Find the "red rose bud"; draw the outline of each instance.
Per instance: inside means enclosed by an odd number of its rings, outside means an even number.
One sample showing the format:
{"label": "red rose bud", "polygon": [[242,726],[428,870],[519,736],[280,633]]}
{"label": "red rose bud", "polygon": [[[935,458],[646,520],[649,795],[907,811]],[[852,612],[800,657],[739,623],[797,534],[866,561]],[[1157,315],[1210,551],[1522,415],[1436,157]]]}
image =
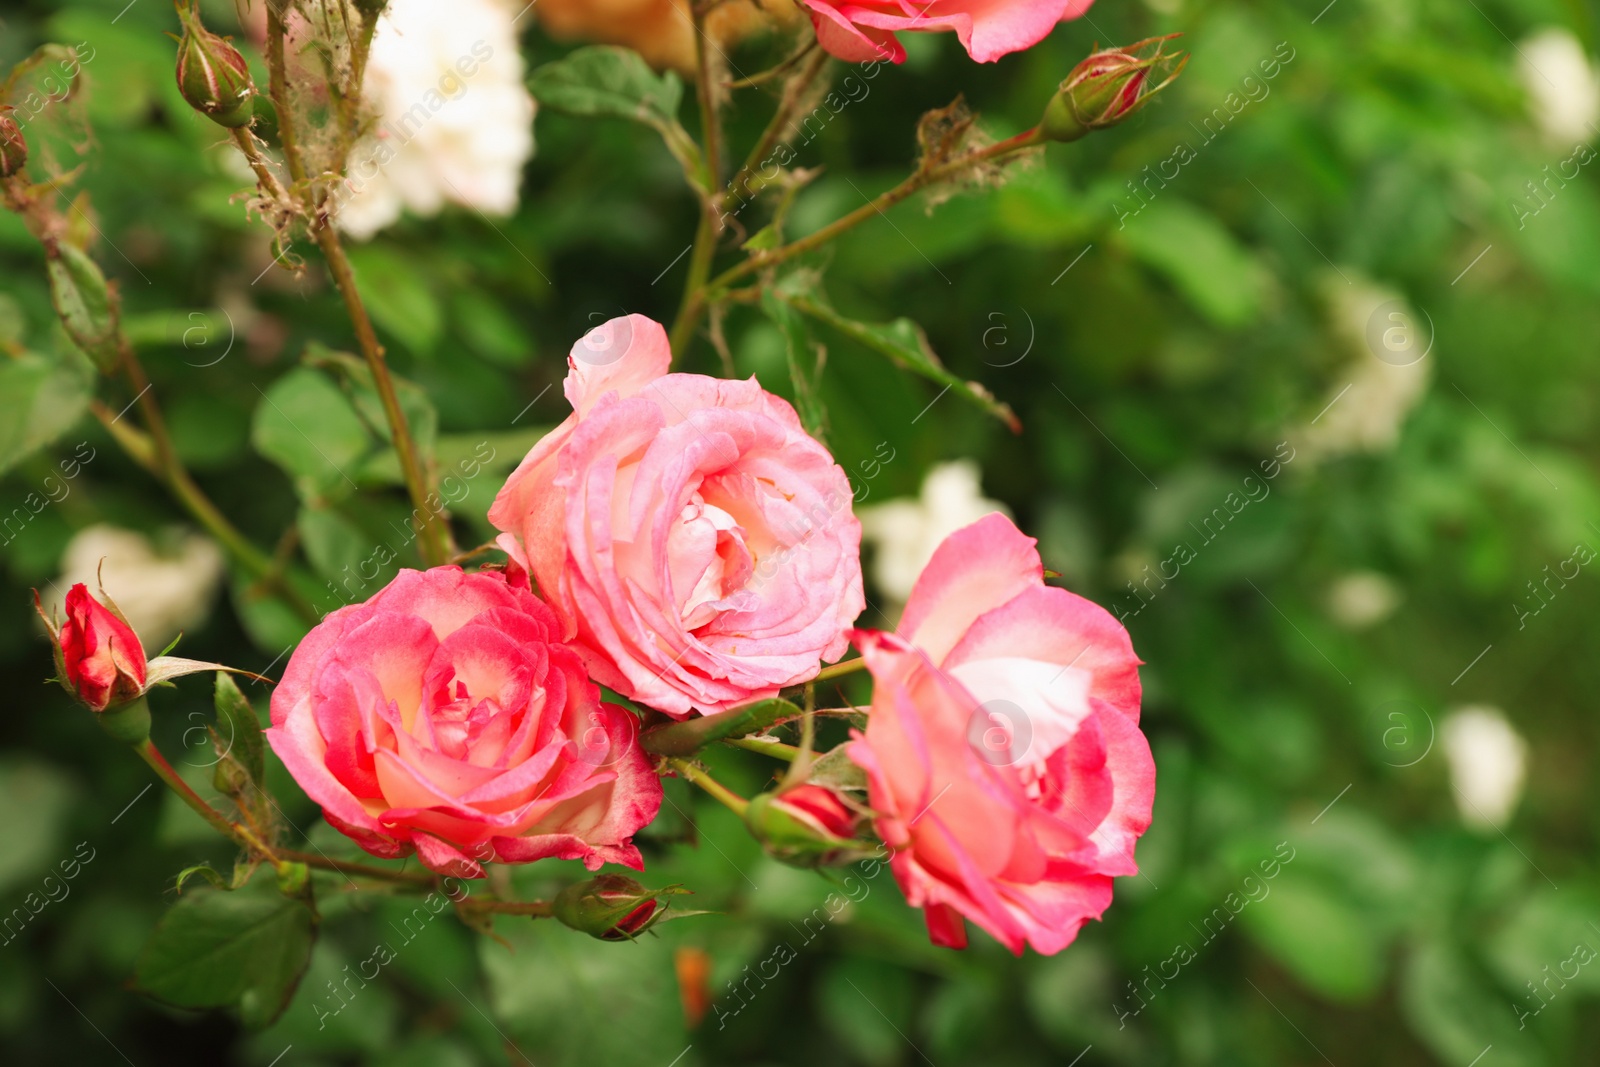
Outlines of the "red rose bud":
{"label": "red rose bud", "polygon": [[836,792],[825,787],[808,783],[780,793],[761,794],[750,801],[745,813],[746,826],[774,857],[784,862],[807,866],[837,862],[855,851],[854,837],[859,817]]}
{"label": "red rose bud", "polygon": [[9,106],[0,106],[0,179],[11,177],[24,169],[28,156],[28,148],[20,128],[11,116],[13,108]]}
{"label": "red rose bud", "polygon": [[61,683],[90,709],[99,712],[130,702],[140,697],[146,689],[147,667],[146,656],[139,638],[122,617],[90,595],[83,583],[71,587],[65,599],[66,619],[57,630],[47,618],[55,646]]}
{"label": "red rose bud", "polygon": [[179,90],[190,105],[220,125],[231,128],[247,126],[252,120],[255,91],[246,59],[224,38],[213,34],[201,25],[197,8],[181,0],[175,5],[185,32],[179,42],[176,77]]}
{"label": "red rose bud", "polygon": [[658,921],[665,909],[659,909],[658,894],[621,875],[605,874],[588,881],[568,886],[557,894],[553,902],[553,915],[566,926],[598,938],[611,941],[632,940]]}
{"label": "red rose bud", "polygon": [[[1162,52],[1164,44],[1178,34],[1144,40],[1128,46],[1097,51],[1078,64],[1061,84],[1058,92],[1048,104],[1039,128],[1047,139],[1065,142],[1078,139],[1090,132],[1117,124],[1133,114],[1177,77],[1188,60],[1189,56]],[[1151,87],[1152,73],[1166,77]],[[1155,49],[1145,56],[1138,53],[1152,44]]]}

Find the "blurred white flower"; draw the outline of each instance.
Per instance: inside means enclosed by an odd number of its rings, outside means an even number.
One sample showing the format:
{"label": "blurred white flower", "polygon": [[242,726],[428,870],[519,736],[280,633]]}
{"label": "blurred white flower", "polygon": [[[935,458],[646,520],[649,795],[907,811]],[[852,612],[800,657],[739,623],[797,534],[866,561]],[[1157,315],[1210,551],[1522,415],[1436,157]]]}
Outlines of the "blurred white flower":
{"label": "blurred white flower", "polygon": [[1535,123],[1548,139],[1565,144],[1588,140],[1600,133],[1594,126],[1600,115],[1600,82],[1580,42],[1568,30],[1547,26],[1526,38],[1518,45],[1518,78],[1529,97]]}
{"label": "blurred white flower", "polygon": [[404,208],[420,215],[435,215],[447,201],[494,215],[510,215],[516,208],[523,166],[533,153],[534,101],[523,83],[524,67],[513,22],[516,13],[506,0],[391,0],[380,20],[371,48],[364,86],[366,101],[377,111],[373,132],[353,148],[337,221],[342,230],[363,240],[396,220]]}
{"label": "blurred white flower", "polygon": [[1508,821],[1520,797],[1524,781],[1527,745],[1498,708],[1473,705],[1460,707],[1448,714],[1441,726],[1440,737],[1449,767],[1452,786],[1461,819],[1470,827],[1481,830],[1496,828]]}
{"label": "blurred white flower", "polygon": [[1351,630],[1365,629],[1388,618],[1400,604],[1401,594],[1394,582],[1385,575],[1371,571],[1356,571],[1344,575],[1335,580],[1328,592],[1328,610],[1334,621],[1341,626]]}
{"label": "blurred white flower", "polygon": [[1419,316],[1398,293],[1362,277],[1348,282],[1343,275],[1328,278],[1325,291],[1330,308],[1330,331],[1348,350],[1352,360],[1331,384],[1320,412],[1294,434],[1313,460],[1356,452],[1378,452],[1394,447],[1406,418],[1426,391],[1431,377],[1432,328],[1426,316]]}
{"label": "blurred white flower", "polygon": [[962,460],[933,466],[926,475],[917,501],[899,500],[857,509],[864,541],[876,547],[872,573],[875,584],[888,598],[903,603],[909,596],[915,581],[946,536],[994,511],[1010,514],[1004,505],[982,496],[979,466],[971,460]]}
{"label": "blurred white flower", "polygon": [[155,655],[181,631],[195,626],[205,619],[223,573],[223,556],[216,543],[194,532],[174,538],[174,552],[160,552],[152,541],[139,532],[102,524],[83,528],[68,543],[62,556],[62,572],[46,610],[60,611],[65,592],[74,584],[83,583],[93,594],[103,587],[143,642],[149,655]]}

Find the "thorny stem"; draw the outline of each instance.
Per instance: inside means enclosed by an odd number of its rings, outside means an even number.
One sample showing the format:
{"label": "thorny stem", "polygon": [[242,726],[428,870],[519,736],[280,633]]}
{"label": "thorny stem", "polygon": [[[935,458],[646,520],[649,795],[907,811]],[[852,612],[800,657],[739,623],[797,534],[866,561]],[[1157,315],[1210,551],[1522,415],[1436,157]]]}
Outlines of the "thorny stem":
{"label": "thorny stem", "polygon": [[718,782],[708,773],[688,760],[677,758],[668,758],[666,762],[676,773],[692,782],[742,818],[749,802]]}
{"label": "thorny stem", "polygon": [[151,739],[147,738],[135,746],[135,750],[165,784],[209,824],[220,833],[232,839],[241,846],[259,854],[270,862],[278,862],[279,858],[273,849],[246,827],[232,821],[205,801],[182,779],[161,754]]}
{"label": "thorny stem", "polygon": [[811,54],[805,66],[786,83],[781,99],[768,125],[740,168],[721,195],[720,202],[724,210],[734,197],[744,195],[753,174],[782,140],[793,113],[811,85],[829,63],[830,55],[819,47]]}
{"label": "thorny stem", "polygon": [[340,873],[419,886],[431,886],[434,882],[433,876],[387,869],[356,862],[339,862],[323,855],[273,848],[249,828],[231,820],[204,800],[178,775],[149,738],[134,747],[136,751],[166,785],[218,832],[270,863],[298,862],[308,866]]}
{"label": "thorny stem", "polygon": [[822,246],[863,222],[885,211],[926,187],[955,176],[975,166],[1044,143],[1043,132],[1035,128],[1006,140],[972,150],[942,164],[920,167],[899,184],[858,208],[807,236],[767,252],[758,252],[712,279],[704,285],[687,293],[674,328],[674,337],[687,336],[710,301],[717,299],[728,286],[762,269],[772,267]]}
{"label": "thorny stem", "polygon": [[[383,352],[356,284],[354,274],[336,231],[322,215],[322,204],[302,203],[310,226],[341,295],[383,407],[399,463],[413,507],[421,554],[429,565],[443,564],[450,556],[449,532],[429,500],[428,485],[407,420],[400,404]],[[268,39],[269,91],[278,113],[279,135],[296,192],[302,199],[315,196],[308,186],[304,162],[297,143],[293,115],[289,105],[284,52],[285,28],[280,14],[268,3]],[[234,138],[258,175],[269,174],[252,137],[247,134]]]}
{"label": "thorny stem", "polygon": [[669,347],[674,355],[679,355],[688,347],[698,320],[698,310],[691,312],[709,276],[722,230],[721,214],[721,127],[719,110],[721,89],[716,85],[716,75],[707,46],[710,42],[705,27],[706,10],[697,5],[692,10],[697,62],[696,87],[702,127],[704,181],[701,193],[701,216],[697,226],[682,302],[669,334]]}

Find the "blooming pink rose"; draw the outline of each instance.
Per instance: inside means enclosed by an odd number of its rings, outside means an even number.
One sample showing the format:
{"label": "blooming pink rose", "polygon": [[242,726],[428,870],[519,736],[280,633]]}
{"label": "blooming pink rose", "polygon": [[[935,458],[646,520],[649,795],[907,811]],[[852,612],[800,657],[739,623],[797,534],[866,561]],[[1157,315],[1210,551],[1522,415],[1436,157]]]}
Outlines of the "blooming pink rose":
{"label": "blooming pink rose", "polygon": [[393,858],[415,851],[430,870],[462,877],[482,877],[481,859],[517,863],[549,857],[581,860],[592,870],[608,860],[641,869],[642,859],[630,836],[654,817],[662,800],[661,785],[637,739],[636,722],[628,711],[602,702],[576,654],[559,643],[559,623],[545,604],[501,574],[440,567],[423,572],[405,570],[369,601],[329,614],[297,647],[272,698],[269,743],[307,794],[323,807],[327,821],[373,855]]}
{"label": "blooming pink rose", "polygon": [[808,10],[822,48],[841,60],[858,63],[887,59],[898,64],[905,60],[905,50],[894,34],[898,31],[926,32],[952,30],[975,61],[988,62],[1039,43],[1059,22],[1079,17],[1089,8],[1093,0],[935,0],[915,4],[907,0],[799,0]]}
{"label": "blooming pink rose", "polygon": [[720,710],[766,696],[815,676],[823,659],[836,660],[848,646],[847,629],[864,606],[859,554],[860,529],[847,476],[822,446],[805,432],[790,404],[764,391],[755,380],[731,381],[668,371],[671,355],[664,329],[649,318],[633,315],[611,320],[587,334],[572,350],[564,391],[575,412],[535,446],[503,487],[489,513],[504,549],[531,572],[596,682],[676,717]]}
{"label": "blooming pink rose", "polygon": [[97,712],[131,701],[145,692],[147,678],[147,660],[140,639],[124,620],[93,597],[81,582],[70,587],[64,602],[66,618],[53,636],[59,645],[62,673],[68,688],[86,705]]}
{"label": "blooming pink rose", "polygon": [[848,756],[865,770],[878,833],[893,850],[891,866],[911,905],[922,907],[934,943],[963,948],[968,917],[1019,955],[1025,942],[1047,955],[1068,946],[1084,922],[1100,916],[1112,899],[1112,876],[1135,874],[1134,843],[1150,823],[1155,764],[1140,728],[1138,663],[1127,632],[1105,610],[1065,590],[1045,586],[1035,544],[1001,514],[992,514],[946,538],[915,585],[897,634],[864,631],[854,635],[876,683],[865,734],[855,733]]}

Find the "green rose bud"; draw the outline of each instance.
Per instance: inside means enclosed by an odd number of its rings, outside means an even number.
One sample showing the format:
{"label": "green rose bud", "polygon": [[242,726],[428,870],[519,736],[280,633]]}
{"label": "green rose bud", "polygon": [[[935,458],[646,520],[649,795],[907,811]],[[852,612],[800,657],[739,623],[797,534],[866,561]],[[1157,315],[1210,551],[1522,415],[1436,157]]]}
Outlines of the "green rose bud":
{"label": "green rose bud", "polygon": [[566,926],[603,940],[631,940],[658,921],[664,909],[659,909],[658,894],[624,876],[607,874],[564,888],[553,900],[553,916]]}
{"label": "green rose bud", "polygon": [[[1187,62],[1189,56],[1162,52],[1164,44],[1177,34],[1140,41],[1128,46],[1097,51],[1078,64],[1063,82],[1045,110],[1039,129],[1047,139],[1065,142],[1076,140],[1090,132],[1117,124],[1133,114],[1174,80]],[[1150,83],[1153,72],[1167,76],[1152,87]],[[1143,56],[1139,52],[1152,44],[1155,50]]]}
{"label": "green rose bud", "polygon": [[180,0],[175,6],[185,31],[179,43],[176,77],[178,86],[186,101],[197,110],[224,127],[235,128],[249,125],[253,116],[255,91],[247,63],[242,55],[224,38],[211,33],[201,25],[197,8]]}

